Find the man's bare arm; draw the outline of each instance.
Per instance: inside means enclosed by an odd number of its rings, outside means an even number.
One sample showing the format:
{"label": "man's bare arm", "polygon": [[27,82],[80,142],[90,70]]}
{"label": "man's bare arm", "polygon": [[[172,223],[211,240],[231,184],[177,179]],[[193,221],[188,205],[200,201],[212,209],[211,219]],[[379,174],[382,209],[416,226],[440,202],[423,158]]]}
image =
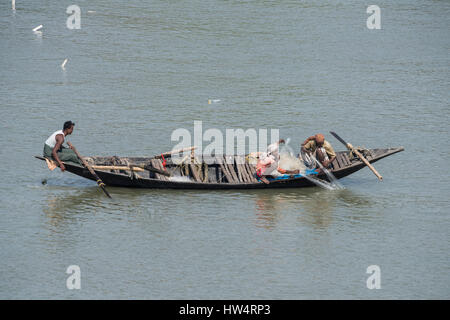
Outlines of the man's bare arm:
{"label": "man's bare arm", "polygon": [[325,161],[323,165],[325,166],[323,167],[328,167],[329,164],[333,162],[336,157],[337,156],[332,156],[329,160]]}
{"label": "man's bare arm", "polygon": [[314,140],[315,138],[315,136],[310,136],[312,137],[308,137],[301,145],[301,151],[305,153],[309,152],[305,147],[306,144],[310,142],[308,141]]}

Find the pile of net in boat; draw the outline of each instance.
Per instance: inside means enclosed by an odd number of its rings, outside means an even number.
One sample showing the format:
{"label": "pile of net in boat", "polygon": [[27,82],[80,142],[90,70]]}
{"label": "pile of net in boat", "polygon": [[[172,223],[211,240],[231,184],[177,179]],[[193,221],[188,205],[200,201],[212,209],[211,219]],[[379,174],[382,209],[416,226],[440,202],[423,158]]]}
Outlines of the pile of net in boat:
{"label": "pile of net in boat", "polygon": [[[303,175],[306,179],[312,182],[316,185],[322,188],[329,190],[344,189],[344,187],[340,184],[336,178],[328,169],[324,168],[320,162],[312,155],[310,155],[311,160],[309,168],[305,163],[302,157],[295,157],[293,154],[292,149],[288,146],[289,138],[287,144],[280,149],[280,154],[279,167],[285,170],[299,170],[299,173]],[[316,166],[321,169],[326,175],[329,181],[317,178],[315,175],[308,174],[308,172],[316,168]]]}
{"label": "pile of net in boat", "polygon": [[291,153],[287,152],[283,152],[281,153],[280,154],[280,159],[278,164],[278,168],[279,167],[285,170],[290,171],[298,170],[300,174],[304,174],[306,170],[306,166],[302,160],[292,155]]}

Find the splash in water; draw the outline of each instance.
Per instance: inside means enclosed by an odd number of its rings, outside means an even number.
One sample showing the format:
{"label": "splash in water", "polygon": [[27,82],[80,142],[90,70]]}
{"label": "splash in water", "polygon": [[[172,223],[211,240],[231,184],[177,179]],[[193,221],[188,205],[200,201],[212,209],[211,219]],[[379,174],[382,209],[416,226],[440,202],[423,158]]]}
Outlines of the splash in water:
{"label": "splash in water", "polygon": [[305,175],[304,177],[316,185],[324,189],[329,190],[334,190],[339,189],[334,186],[329,182],[325,180],[317,178],[312,175]]}

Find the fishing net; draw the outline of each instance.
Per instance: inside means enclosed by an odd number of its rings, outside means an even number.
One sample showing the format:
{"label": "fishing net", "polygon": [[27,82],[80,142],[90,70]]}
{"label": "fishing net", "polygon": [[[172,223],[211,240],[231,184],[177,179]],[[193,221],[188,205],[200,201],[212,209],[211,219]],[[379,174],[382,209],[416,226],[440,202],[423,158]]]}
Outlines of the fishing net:
{"label": "fishing net", "polygon": [[304,152],[301,152],[301,159],[303,160],[303,164],[306,168],[311,170],[315,168],[316,168],[316,164],[314,160],[313,156],[308,153]]}
{"label": "fishing net", "polygon": [[303,161],[300,159],[287,152],[282,152],[280,155],[280,159],[278,165],[281,168],[285,170],[290,171],[298,170],[299,172],[300,173],[304,173],[306,171],[306,167]]}

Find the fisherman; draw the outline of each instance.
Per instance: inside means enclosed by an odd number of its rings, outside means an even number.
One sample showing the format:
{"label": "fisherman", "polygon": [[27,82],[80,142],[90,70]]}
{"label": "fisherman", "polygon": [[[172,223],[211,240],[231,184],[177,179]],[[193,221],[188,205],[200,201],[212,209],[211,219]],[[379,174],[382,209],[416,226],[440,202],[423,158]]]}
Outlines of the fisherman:
{"label": "fisherman", "polygon": [[65,167],[62,161],[68,161],[73,162],[77,164],[81,164],[81,163],[74,151],[69,148],[63,146],[64,141],[66,136],[72,134],[74,127],[75,123],[71,121],[66,121],[63,126],[63,130],[59,130],[55,132],[45,141],[43,154],[45,158],[51,159],[57,162],[61,170],[61,171],[65,171]]}
{"label": "fisherman", "polygon": [[278,163],[280,159],[279,150],[279,145],[286,142],[282,139],[272,144],[267,147],[267,151],[263,152],[259,155],[259,159],[256,165],[256,170],[257,174],[260,178],[264,175],[277,176],[284,173],[284,170],[278,167]]}
{"label": "fisherman", "polygon": [[[327,168],[331,167],[331,163],[332,163],[336,156],[335,152],[333,148],[329,142],[325,140],[323,134],[317,134],[314,136],[309,137],[301,144],[301,153],[314,156],[322,165],[323,167]],[[305,161],[306,160],[304,156]]]}

